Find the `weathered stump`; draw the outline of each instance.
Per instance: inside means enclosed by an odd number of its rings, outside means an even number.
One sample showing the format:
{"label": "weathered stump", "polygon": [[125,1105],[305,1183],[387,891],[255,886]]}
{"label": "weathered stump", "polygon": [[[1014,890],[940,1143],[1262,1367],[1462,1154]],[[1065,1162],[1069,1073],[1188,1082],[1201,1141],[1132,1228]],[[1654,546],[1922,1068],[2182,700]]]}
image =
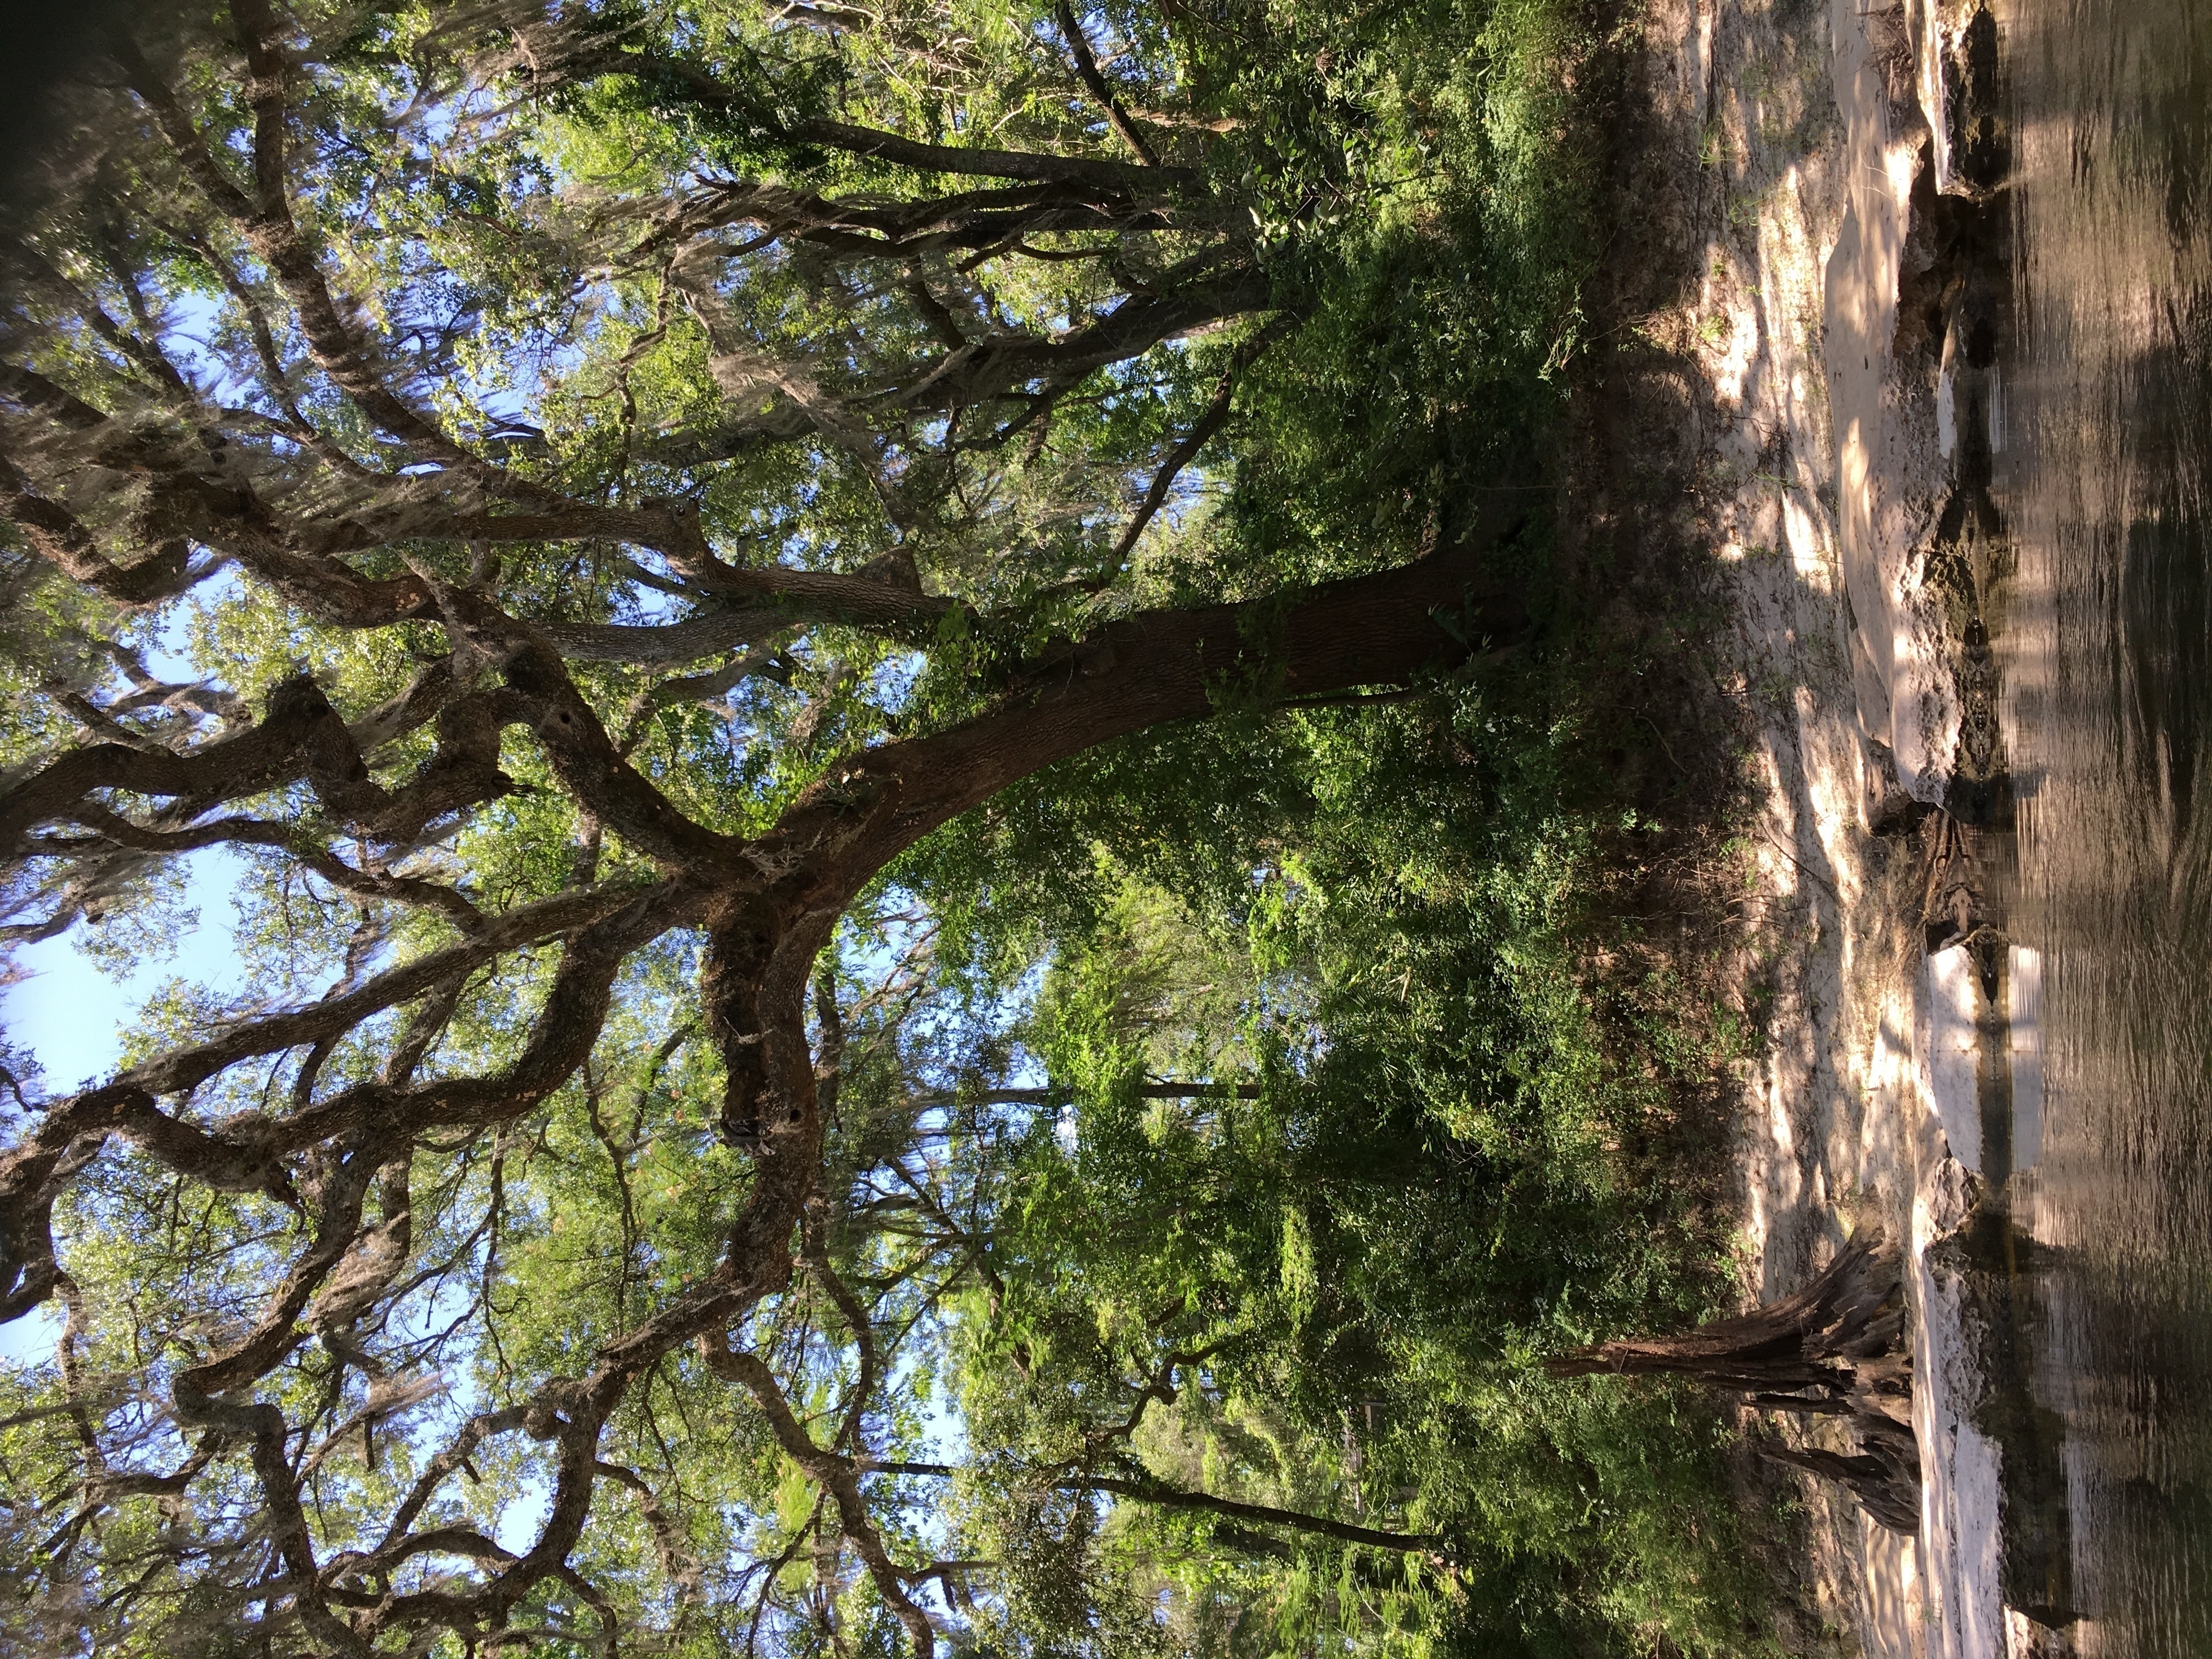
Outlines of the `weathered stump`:
{"label": "weathered stump", "polygon": [[1905,1315],[1899,1252],[1875,1233],[1850,1242],[1814,1283],[1790,1297],[1674,1337],[1613,1340],[1558,1356],[1547,1367],[1555,1377],[1601,1374],[1668,1374],[1695,1377],[1756,1407],[1843,1417],[1856,1434],[1861,1449],[1856,1454],[1766,1449],[1766,1455],[1847,1486],[1873,1520],[1893,1531],[1917,1533],[1921,1511],[1918,1452],[1910,1424],[1911,1361],[1904,1348]]}

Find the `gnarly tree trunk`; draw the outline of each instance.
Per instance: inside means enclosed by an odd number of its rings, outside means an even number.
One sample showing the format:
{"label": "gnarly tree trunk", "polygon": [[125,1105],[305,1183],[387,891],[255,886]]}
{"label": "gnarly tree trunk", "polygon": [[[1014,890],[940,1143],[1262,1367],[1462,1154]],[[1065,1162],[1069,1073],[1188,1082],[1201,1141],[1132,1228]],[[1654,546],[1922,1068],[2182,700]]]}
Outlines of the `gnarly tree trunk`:
{"label": "gnarly tree trunk", "polygon": [[1826,1271],[1803,1291],[1745,1314],[1713,1321],[1677,1337],[1613,1340],[1555,1357],[1547,1369],[1558,1378],[1596,1374],[1665,1374],[1691,1376],[1761,1408],[1842,1416],[1857,1435],[1863,1449],[1857,1455],[1770,1450],[1767,1455],[1846,1485],[1874,1519],[1894,1531],[1917,1532],[1919,1523],[1920,1475],[1917,1445],[1910,1426],[1911,1361],[1902,1348],[1905,1320],[1899,1251],[1876,1234],[1850,1242]]}
{"label": "gnarly tree trunk", "polygon": [[[812,1068],[805,1036],[804,998],[812,963],[838,914],[891,859],[963,811],[1051,763],[1152,726],[1208,714],[1221,700],[1265,704],[1401,679],[1464,653],[1464,638],[1516,638],[1524,625],[1519,604],[1480,576],[1480,548],[1472,541],[1396,569],[1323,585],[1298,598],[1137,614],[1029,664],[997,708],[936,734],[865,750],[805,792],[766,836],[744,842],[689,822],[620,757],[542,637],[469,591],[441,587],[440,597],[474,645],[502,659],[506,690],[489,699],[494,723],[531,725],[562,784],[670,873],[642,891],[568,893],[477,924],[465,940],[380,975],[343,995],[232,1028],[207,1042],[168,1052],[57,1107],[0,1164],[0,1196],[23,1205],[0,1232],[12,1271],[0,1277],[0,1314],[14,1317],[48,1293],[43,1226],[29,1224],[77,1137],[120,1132],[217,1188],[289,1194],[277,1160],[379,1120],[401,1127],[507,1120],[560,1085],[596,1038],[613,973],[623,956],[671,927],[704,924],[711,942],[702,989],[730,1072],[725,1129],[743,1142],[811,1111]],[[364,1082],[283,1115],[249,1111],[211,1133],[154,1109],[156,1096],[184,1094],[230,1066],[340,1034],[521,945],[566,935],[571,942],[537,1036],[503,1076],[426,1083]],[[307,777],[335,804],[363,796],[363,815],[392,799],[367,781],[347,733],[311,685],[285,684],[260,725],[185,757],[100,744],[65,756],[0,795],[0,832],[20,836],[41,822],[113,814],[88,797],[116,787],[185,800],[196,814],[288,775]]]}
{"label": "gnarly tree trunk", "polygon": [[[724,1131],[748,1144],[782,1119],[762,1107],[775,1031],[801,1032],[803,997],[813,960],[837,916],[878,871],[932,830],[1042,768],[1149,726],[1206,715],[1224,701],[1275,702],[1393,682],[1464,650],[1461,638],[1517,636],[1525,618],[1516,601],[1480,576],[1478,545],[1469,543],[1396,569],[1322,585],[1289,604],[1271,600],[1135,615],[1030,665],[1001,708],[933,736],[869,750],[807,790],[770,836],[747,848],[747,864],[768,878],[724,890],[709,916],[710,951],[702,988],[718,1040],[731,1060]],[[1455,635],[1435,618],[1455,618]]]}
{"label": "gnarly tree trunk", "polygon": [[1547,1367],[1554,1376],[1656,1372],[1692,1375],[1753,1395],[1817,1388],[1838,1399],[1856,1391],[1863,1369],[1871,1377],[1885,1375],[1904,1325],[1897,1250],[1878,1237],[1852,1241],[1808,1288],[1742,1315],[1712,1321],[1678,1337],[1613,1340],[1557,1357]]}

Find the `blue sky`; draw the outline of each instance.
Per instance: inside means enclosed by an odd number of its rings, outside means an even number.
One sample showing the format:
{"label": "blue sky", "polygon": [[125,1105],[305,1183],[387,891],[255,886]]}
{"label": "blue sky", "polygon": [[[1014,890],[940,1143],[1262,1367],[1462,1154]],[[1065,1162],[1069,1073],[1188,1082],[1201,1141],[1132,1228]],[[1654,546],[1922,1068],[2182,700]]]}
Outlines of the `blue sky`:
{"label": "blue sky", "polygon": [[198,914],[198,925],[179,939],[174,954],[139,957],[128,976],[120,979],[82,952],[83,924],[61,936],[17,951],[15,962],[26,976],[0,993],[0,1020],[12,1039],[34,1054],[42,1066],[47,1092],[66,1092],[110,1073],[120,1058],[122,1034],[149,996],[170,978],[181,976],[224,988],[234,988],[239,973],[230,932],[235,864],[229,854],[213,849],[186,855],[186,904]]}
{"label": "blue sky", "polygon": [[[140,958],[122,978],[83,953],[83,924],[58,937],[17,950],[14,962],[25,976],[0,992],[0,1023],[12,1040],[38,1060],[47,1094],[64,1093],[111,1074],[120,1059],[122,1036],[148,999],[172,977],[182,976],[220,988],[235,987],[240,973],[231,933],[235,861],[224,852],[211,850],[187,856],[186,903],[198,916],[198,925],[179,937],[173,954]],[[46,1310],[0,1327],[0,1359],[35,1360],[48,1358],[59,1329],[59,1315],[50,1304]]]}

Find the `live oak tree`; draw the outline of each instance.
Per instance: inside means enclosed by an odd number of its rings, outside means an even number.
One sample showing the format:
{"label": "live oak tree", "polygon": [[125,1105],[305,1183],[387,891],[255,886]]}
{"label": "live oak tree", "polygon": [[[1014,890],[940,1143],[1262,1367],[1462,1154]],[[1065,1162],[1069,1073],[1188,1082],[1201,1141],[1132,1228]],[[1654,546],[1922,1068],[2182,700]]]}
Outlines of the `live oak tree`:
{"label": "live oak tree", "polygon": [[[1163,724],[1383,693],[1523,629],[1468,516],[1437,518],[1425,556],[1300,589],[1207,562],[1185,486],[1249,373],[1303,322],[1286,249],[1342,186],[1287,125],[1237,106],[1228,47],[1264,58],[1264,9],[939,4],[234,4],[142,15],[56,98],[57,133],[7,225],[0,408],[9,702],[0,828],[10,941],[98,927],[127,953],[172,927],[183,860],[219,852],[239,877],[251,981],[234,1000],[178,988],[112,1076],[46,1094],[20,1064],[0,1188],[0,1320],[65,1309],[52,1385],[11,1410],[6,1617],[51,1650],[386,1653],[848,1641],[843,1620],[893,1620],[925,1654],[1006,1564],[951,1559],[898,1493],[943,1476],[879,1455],[920,1432],[900,1340],[951,1296],[995,1294],[983,1147],[1044,1103],[918,1089],[908,1036],[928,929],[883,878],[923,838],[1045,768]],[[1426,1537],[1170,1486],[1121,1451],[1144,1414],[1204,1367],[1168,1315],[1086,1352],[1064,1334],[1015,1366],[1089,1415],[1054,1448],[1034,1435],[1000,1492],[1031,1495],[1032,1537],[1082,1540],[1100,1495],[1206,1513],[1261,1553],[1303,1531],[1422,1553]]]}

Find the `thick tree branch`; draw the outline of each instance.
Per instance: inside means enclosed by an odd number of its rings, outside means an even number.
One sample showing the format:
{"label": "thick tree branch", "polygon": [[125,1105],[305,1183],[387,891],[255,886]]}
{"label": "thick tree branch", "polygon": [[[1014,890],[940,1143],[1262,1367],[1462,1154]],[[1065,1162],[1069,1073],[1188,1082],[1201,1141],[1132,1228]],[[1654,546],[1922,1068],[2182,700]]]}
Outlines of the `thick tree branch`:
{"label": "thick tree branch", "polygon": [[823,147],[931,174],[997,178],[1028,183],[1059,182],[1081,185],[1119,199],[1172,189],[1203,200],[1207,190],[1200,175],[1184,167],[1139,167],[1097,158],[921,142],[894,133],[822,117],[786,120],[701,66],[658,52],[611,51],[562,34],[557,25],[537,25],[525,30],[532,55],[544,64],[558,63],[566,77],[575,80],[612,75],[629,76],[673,100],[732,111],[769,127],[788,143]]}
{"label": "thick tree branch", "polygon": [[[1097,1492],[1158,1507],[1186,1510],[1267,1525],[1370,1547],[1436,1553],[1446,1548],[1444,1540],[1433,1535],[1392,1533],[1274,1506],[1250,1504],[1185,1490],[1151,1478],[1128,1479],[1085,1473],[1054,1481],[1054,1489],[1073,1492]],[[867,1462],[864,1473],[951,1479],[962,1472],[957,1466],[934,1462],[884,1460]]]}
{"label": "thick tree branch", "polygon": [[1111,125],[1146,167],[1158,168],[1161,161],[1149,142],[1131,120],[1109,82],[1100,70],[1082,25],[1067,0],[1056,0],[1054,14],[1061,35],[1068,46],[1080,78],[1102,106]]}

